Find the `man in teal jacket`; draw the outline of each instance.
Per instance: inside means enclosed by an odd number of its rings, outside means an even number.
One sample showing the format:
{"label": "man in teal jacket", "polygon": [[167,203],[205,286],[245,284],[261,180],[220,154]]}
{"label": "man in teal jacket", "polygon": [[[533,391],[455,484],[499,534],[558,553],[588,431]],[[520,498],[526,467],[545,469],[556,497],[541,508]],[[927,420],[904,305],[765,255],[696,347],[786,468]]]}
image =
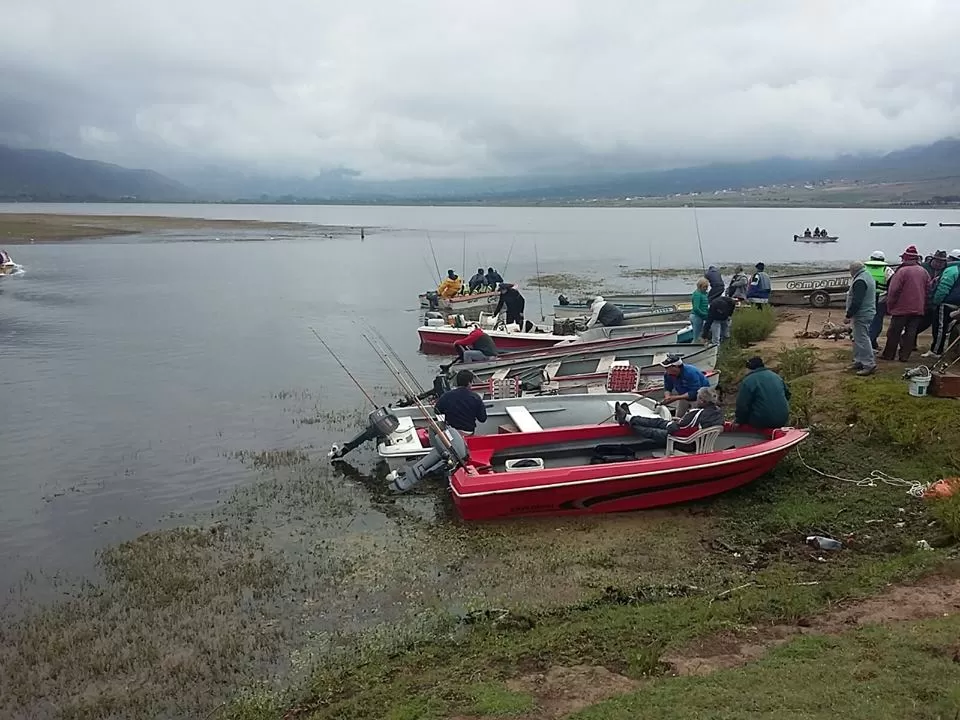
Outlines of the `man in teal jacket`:
{"label": "man in teal jacket", "polygon": [[746,425],[757,428],[777,428],[785,426],[789,421],[789,405],[790,391],[780,375],[765,367],[761,357],[752,357],[746,364],[750,371],[741,382],[736,401],[735,421],[739,425]]}
{"label": "man in teal jacket", "polygon": [[952,313],[960,307],[960,249],[955,249],[950,252],[947,259],[947,264],[938,277],[934,279],[929,298],[932,315],[933,337],[931,348],[923,357],[938,359],[944,352],[955,322],[951,317]]}

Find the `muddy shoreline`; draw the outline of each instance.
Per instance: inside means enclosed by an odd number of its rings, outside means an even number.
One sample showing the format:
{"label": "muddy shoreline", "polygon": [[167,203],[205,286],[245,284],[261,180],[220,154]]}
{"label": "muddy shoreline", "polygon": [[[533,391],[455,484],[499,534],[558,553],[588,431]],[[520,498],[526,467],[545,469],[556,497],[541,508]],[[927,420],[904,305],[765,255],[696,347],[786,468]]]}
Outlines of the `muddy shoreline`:
{"label": "muddy shoreline", "polygon": [[[236,220],[219,220],[196,218],[138,216],[0,213],[0,244],[12,245],[49,242],[55,242],[152,233],[200,232],[211,233],[262,233],[267,236],[288,235],[299,237],[341,237],[360,234],[361,227],[343,226],[329,226],[309,223]],[[364,228],[365,235],[374,232],[375,228]]]}

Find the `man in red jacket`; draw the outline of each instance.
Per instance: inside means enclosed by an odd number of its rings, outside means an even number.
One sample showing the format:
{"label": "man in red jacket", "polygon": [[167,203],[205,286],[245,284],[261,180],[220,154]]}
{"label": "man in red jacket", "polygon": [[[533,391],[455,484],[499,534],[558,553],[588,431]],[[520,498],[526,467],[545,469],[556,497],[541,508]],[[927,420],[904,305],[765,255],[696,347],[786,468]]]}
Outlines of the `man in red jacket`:
{"label": "man in red jacket", "polygon": [[480,327],[476,326],[474,330],[465,337],[454,342],[454,347],[462,363],[483,362],[495,359],[500,354],[492,338],[483,331]]}
{"label": "man in red jacket", "polygon": [[911,354],[916,348],[916,339],[921,322],[924,316],[929,275],[919,263],[921,258],[915,246],[910,245],[901,256],[902,263],[889,281],[887,293],[887,312],[891,317],[884,349],[881,357],[885,360],[893,360],[899,349],[899,361],[907,362]]}

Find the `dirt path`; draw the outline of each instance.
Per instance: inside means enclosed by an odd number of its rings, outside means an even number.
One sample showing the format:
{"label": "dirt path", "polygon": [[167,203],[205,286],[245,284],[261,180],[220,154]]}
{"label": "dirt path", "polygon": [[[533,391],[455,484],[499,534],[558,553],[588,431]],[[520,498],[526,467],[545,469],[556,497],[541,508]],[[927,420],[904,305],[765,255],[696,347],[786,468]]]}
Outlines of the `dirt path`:
{"label": "dirt path", "polygon": [[[877,597],[842,604],[830,613],[791,625],[744,628],[704,638],[672,651],[661,657],[675,676],[704,676],[721,670],[743,666],[761,658],[774,648],[802,635],[836,635],[864,625],[885,625],[923,620],[960,613],[960,578],[940,574],[913,585],[892,587]],[[637,690],[650,681],[637,680],[612,672],[605,667],[580,665],[571,667],[555,666],[544,672],[527,675],[506,682],[509,691],[528,694],[535,699],[537,711],[517,717],[517,720],[559,720],[601,701]],[[480,717],[460,715],[449,720],[481,720]],[[959,565],[951,575],[960,575]]]}

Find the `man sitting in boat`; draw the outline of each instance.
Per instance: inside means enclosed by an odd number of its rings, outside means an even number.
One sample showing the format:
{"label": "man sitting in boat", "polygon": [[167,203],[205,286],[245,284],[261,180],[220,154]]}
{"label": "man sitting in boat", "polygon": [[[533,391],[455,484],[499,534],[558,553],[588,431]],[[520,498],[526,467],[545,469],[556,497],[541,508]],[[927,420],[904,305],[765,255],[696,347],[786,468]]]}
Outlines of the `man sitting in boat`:
{"label": "man sitting in boat", "polygon": [[4,250],[0,250],[0,265],[5,264],[9,264],[12,262],[10,256]]}
{"label": "man sitting in boat", "polygon": [[687,437],[702,429],[723,425],[724,419],[723,410],[718,406],[716,393],[711,387],[701,387],[696,394],[696,406],[685,413],[678,419],[668,421],[661,418],[638,417],[629,415],[628,403],[617,403],[615,410],[615,418],[620,425],[629,425],[634,434],[649,440],[662,448],[666,446],[669,435],[678,438]]}
{"label": "man sitting in boat", "polygon": [[811,237],[812,235],[811,231],[808,226],[804,232],[804,237]]}
{"label": "man sitting in boat", "polygon": [[451,299],[460,293],[463,285],[462,281],[452,269],[450,269],[445,279],[439,285],[437,291],[438,296],[445,299]]}
{"label": "man sitting in boat", "polygon": [[587,329],[597,325],[608,327],[621,326],[624,321],[624,315],[621,309],[617,306],[604,300],[603,296],[596,296],[591,305],[592,316],[587,320]]}
{"label": "man sitting in boat", "polygon": [[813,237],[820,237],[820,231],[819,227],[814,228]]}
{"label": "man sitting in boat", "polygon": [[825,228],[820,230],[820,237],[824,238],[827,237],[827,232]]}
{"label": "man sitting in boat", "polygon": [[506,323],[510,324],[514,323],[522,327],[523,325],[523,314],[525,306],[525,299],[513,285],[508,283],[501,283],[499,287],[500,297],[497,305],[494,311],[494,315],[499,315],[502,309],[506,308]]}
{"label": "man sitting in boat", "polygon": [[474,378],[473,373],[468,370],[460,370],[456,376],[456,383],[457,387],[448,391],[442,395],[435,405],[435,411],[439,414],[443,414],[445,424],[464,434],[472,435],[476,430],[477,423],[487,421],[487,412],[483,401],[479,395],[470,389]]}
{"label": "man sitting in boat", "polygon": [[684,364],[681,355],[670,354],[660,363],[665,369],[663,381],[665,391],[663,404],[668,405],[677,402],[675,415],[681,416],[689,410],[692,402],[696,400],[699,389],[709,386],[709,382],[703,372],[694,366]]}
{"label": "man sitting in boat", "polygon": [[478,268],[477,273],[471,277],[468,284],[469,292],[474,293],[480,292],[486,284],[486,277],[482,268]]}
{"label": "man sitting in boat", "polygon": [[760,429],[767,428],[778,428],[786,426],[789,421],[789,406],[790,390],[780,375],[764,366],[762,358],[756,356],[749,359],[746,364],[749,371],[741,382],[737,396],[735,417],[737,425],[745,425]]}
{"label": "man sitting in boat", "polygon": [[493,267],[489,267],[485,276],[486,284],[490,289],[495,289],[504,282],[502,276]]}
{"label": "man sitting in boat", "polygon": [[455,349],[461,362],[465,363],[478,362],[483,362],[495,359],[500,354],[493,339],[478,326],[471,333],[453,343]]}

